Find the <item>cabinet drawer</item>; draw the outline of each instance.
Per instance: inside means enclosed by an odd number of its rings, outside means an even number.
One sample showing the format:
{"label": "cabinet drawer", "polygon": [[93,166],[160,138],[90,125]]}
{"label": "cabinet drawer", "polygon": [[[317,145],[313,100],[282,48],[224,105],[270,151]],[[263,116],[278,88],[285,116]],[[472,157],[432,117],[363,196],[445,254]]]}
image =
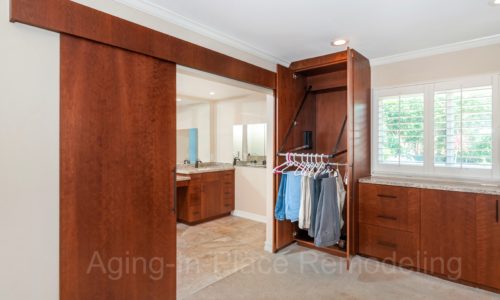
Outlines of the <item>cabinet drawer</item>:
{"label": "cabinet drawer", "polygon": [[191,194],[189,198],[189,206],[200,206],[201,204],[201,196],[198,192],[198,194]]}
{"label": "cabinet drawer", "polygon": [[359,203],[359,222],[395,229],[413,232],[419,232],[420,197],[420,193],[418,189],[392,186],[369,184],[360,184]]}
{"label": "cabinet drawer", "polygon": [[418,235],[413,233],[386,228],[365,224],[360,224],[359,231],[359,251],[363,254],[407,266],[416,266],[417,262],[418,239]]}

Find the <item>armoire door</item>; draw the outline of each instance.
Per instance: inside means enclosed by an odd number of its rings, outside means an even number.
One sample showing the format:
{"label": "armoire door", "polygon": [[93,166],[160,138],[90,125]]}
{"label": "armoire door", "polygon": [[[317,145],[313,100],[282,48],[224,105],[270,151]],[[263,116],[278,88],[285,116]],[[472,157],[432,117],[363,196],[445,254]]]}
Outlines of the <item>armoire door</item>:
{"label": "armoire door", "polygon": [[500,290],[500,196],[486,195],[478,195],[476,199],[476,235],[477,257],[477,282],[483,285],[495,288]]}
{"label": "armoire door", "polygon": [[[276,96],[277,94],[275,113],[275,147],[276,151],[284,151],[303,144],[302,135],[300,128],[303,121],[299,115],[298,124],[293,130],[285,144],[285,137],[302,99],[304,95],[306,87],[306,83],[304,78],[295,75],[291,69],[278,65],[277,68],[277,87]],[[277,251],[291,244],[294,240],[293,234],[294,230],[293,224],[288,221],[281,221],[275,220],[274,229],[274,245],[273,250]],[[280,176],[275,176],[275,200],[278,191]],[[284,162],[284,157],[278,157],[275,162],[276,166]],[[282,145],[284,148],[280,149]]]}
{"label": "armoire door", "polygon": [[67,35],[61,35],[60,177],[60,298],[64,300],[81,300],[176,299],[176,223],[174,201],[176,134],[175,102],[176,69],[174,64],[150,57]]}

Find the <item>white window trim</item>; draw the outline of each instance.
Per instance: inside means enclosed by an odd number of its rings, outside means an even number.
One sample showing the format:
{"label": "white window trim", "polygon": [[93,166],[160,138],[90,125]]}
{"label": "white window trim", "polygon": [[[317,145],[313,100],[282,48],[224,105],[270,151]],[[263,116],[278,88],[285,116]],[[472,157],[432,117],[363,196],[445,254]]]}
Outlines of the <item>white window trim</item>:
{"label": "white window trim", "polygon": [[[434,82],[424,82],[407,85],[386,87],[374,89],[372,93],[372,118],[371,147],[372,175],[383,176],[400,176],[420,178],[455,179],[466,179],[498,182],[500,179],[500,73],[494,73],[477,76],[464,77],[438,81]],[[444,89],[448,86],[453,87],[459,85],[463,87],[476,86],[486,83],[485,82],[492,85],[493,89],[492,104],[493,122],[492,126],[493,138],[492,142],[493,146],[492,169],[455,168],[434,166],[434,91]],[[378,137],[379,121],[378,117],[379,101],[379,97],[389,96],[397,94],[410,94],[412,93],[424,93],[424,162],[423,166],[381,164],[378,160]]]}

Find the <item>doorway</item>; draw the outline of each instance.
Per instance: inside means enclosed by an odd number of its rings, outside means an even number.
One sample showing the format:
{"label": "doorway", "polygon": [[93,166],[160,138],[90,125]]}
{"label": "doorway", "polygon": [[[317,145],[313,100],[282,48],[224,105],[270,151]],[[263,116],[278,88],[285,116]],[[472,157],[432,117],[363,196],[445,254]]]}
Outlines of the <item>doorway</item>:
{"label": "doorway", "polygon": [[273,91],[184,67],[177,67],[177,184],[177,293],[178,299],[183,299],[253,263],[264,256],[268,255],[272,248],[273,204],[272,168],[274,161],[274,100]]}

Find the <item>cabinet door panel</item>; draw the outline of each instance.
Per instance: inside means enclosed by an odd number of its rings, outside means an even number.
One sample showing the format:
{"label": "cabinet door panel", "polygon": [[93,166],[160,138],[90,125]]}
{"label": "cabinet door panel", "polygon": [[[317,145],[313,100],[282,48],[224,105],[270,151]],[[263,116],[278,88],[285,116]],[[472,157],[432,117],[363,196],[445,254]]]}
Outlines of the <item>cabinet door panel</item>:
{"label": "cabinet door panel", "polygon": [[422,189],[421,194],[421,238],[420,267],[425,270],[434,273],[446,275],[451,279],[459,279],[474,282],[476,278],[476,264],[475,230],[476,226],[475,221],[475,194]]}
{"label": "cabinet door panel", "polygon": [[208,173],[202,175],[201,190],[201,210],[202,218],[210,218],[221,214],[220,208],[222,207],[222,182],[220,177],[218,173]]}
{"label": "cabinet door panel", "polygon": [[476,206],[477,218],[476,222],[477,258],[477,279],[478,283],[495,288],[500,289],[500,218],[499,214],[500,196],[478,195],[476,202]]}

